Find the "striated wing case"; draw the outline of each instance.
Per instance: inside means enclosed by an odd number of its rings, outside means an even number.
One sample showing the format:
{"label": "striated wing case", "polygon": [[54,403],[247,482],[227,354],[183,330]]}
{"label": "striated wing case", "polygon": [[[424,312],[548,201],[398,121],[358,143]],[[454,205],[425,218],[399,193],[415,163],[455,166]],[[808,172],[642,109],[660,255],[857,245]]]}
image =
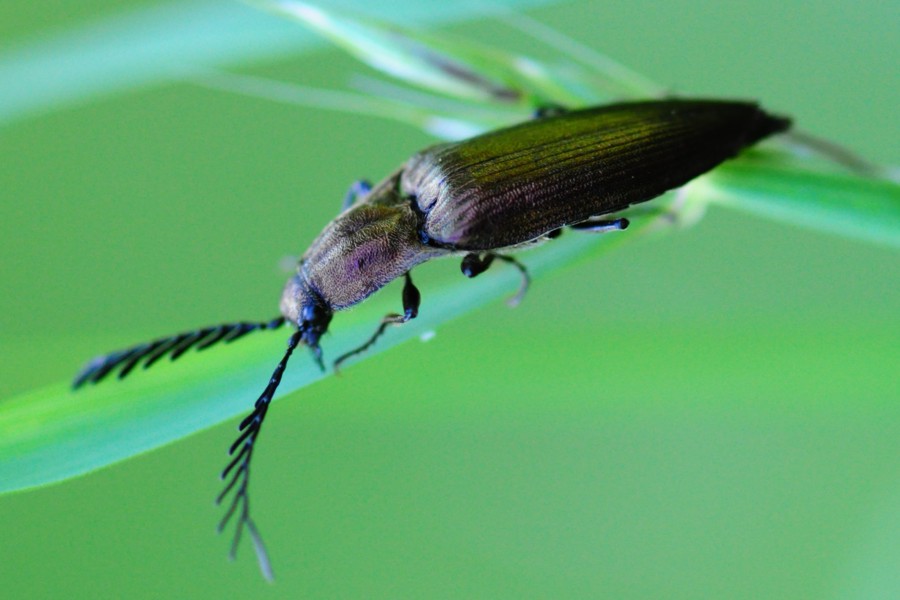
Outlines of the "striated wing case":
{"label": "striated wing case", "polygon": [[541,118],[459,142],[433,146],[410,158],[401,177],[401,191],[414,196],[426,220],[423,229],[434,243],[461,250],[490,250],[527,242],[548,232],[596,216],[612,213],[655,197],[694,178],[770,134],[787,129],[789,120],[768,115],[754,103],[698,100],[666,100],[612,105],[568,112],[558,116]]}

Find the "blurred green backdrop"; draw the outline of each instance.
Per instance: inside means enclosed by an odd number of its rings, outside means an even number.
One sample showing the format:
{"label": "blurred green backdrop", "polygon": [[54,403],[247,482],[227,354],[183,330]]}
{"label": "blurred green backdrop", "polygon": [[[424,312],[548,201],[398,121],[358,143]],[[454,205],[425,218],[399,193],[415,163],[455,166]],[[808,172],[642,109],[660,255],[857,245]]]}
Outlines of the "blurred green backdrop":
{"label": "blurred green backdrop", "polygon": [[[409,343],[276,403],[254,468],[254,510],[274,561],[277,583],[265,585],[246,544],[234,566],[226,561],[227,539],[215,537],[217,478],[234,423],[75,481],[1,498],[0,583],[9,598],[226,598],[244,596],[327,598],[892,598],[900,595],[900,265],[896,252],[714,209],[694,230],[623,250],[537,281],[523,305],[512,311],[499,303],[441,329],[429,344]],[[220,321],[269,317],[277,311],[282,257],[299,253],[336,212],[348,184],[361,175],[377,179],[430,140],[422,133],[390,122],[274,104],[177,83],[111,97],[5,126],[0,133],[0,230],[3,239],[0,397],[70,377],[88,355],[159,335]],[[682,93],[758,98],[803,126],[881,163],[900,163],[896,109],[900,102],[895,2],[659,3],[639,1],[566,3],[534,9],[529,14]],[[6,2],[0,9],[0,48],[122,10],[123,2],[95,0],[64,7]],[[337,51],[324,50],[246,70],[306,84],[337,87],[362,68]],[[444,26],[443,30],[538,54],[534,43],[490,19]],[[428,265],[418,280],[428,310],[428,281],[459,276],[455,262]],[[390,288],[365,308],[374,318],[399,304],[398,289]]]}

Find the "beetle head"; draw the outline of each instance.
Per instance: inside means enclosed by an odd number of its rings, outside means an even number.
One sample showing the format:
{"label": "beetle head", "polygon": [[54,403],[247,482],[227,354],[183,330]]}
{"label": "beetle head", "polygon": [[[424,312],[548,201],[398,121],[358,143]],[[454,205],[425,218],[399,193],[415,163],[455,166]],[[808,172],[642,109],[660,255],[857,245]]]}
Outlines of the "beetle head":
{"label": "beetle head", "polygon": [[319,339],[326,331],[333,315],[333,311],[323,300],[319,294],[312,289],[301,275],[297,274],[289,279],[284,289],[280,306],[282,314],[297,326],[302,335],[302,340],[312,351],[318,363],[322,367]]}

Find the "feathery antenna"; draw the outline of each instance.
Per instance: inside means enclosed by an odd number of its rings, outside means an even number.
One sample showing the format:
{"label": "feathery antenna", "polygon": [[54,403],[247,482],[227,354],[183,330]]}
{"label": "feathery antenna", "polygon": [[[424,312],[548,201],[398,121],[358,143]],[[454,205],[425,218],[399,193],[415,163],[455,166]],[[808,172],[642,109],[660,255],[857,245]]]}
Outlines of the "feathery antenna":
{"label": "feathery antenna", "polygon": [[220,342],[230,343],[254,331],[279,329],[286,321],[284,317],[280,316],[267,322],[241,322],[224,324],[182,333],[141,344],[94,358],[77,374],[72,384],[73,389],[78,389],[86,383],[94,384],[101,381],[118,368],[118,378],[122,379],[129,375],[135,367],[142,363],[144,369],[148,368],[167,354],[173,362],[190,349],[204,350]]}
{"label": "feathery antenna", "polygon": [[286,352],[274,371],[267,386],[257,400],[253,410],[239,425],[239,436],[229,449],[229,454],[232,458],[221,474],[221,478],[228,481],[216,500],[216,504],[220,504],[234,490],[234,494],[218,527],[219,534],[223,531],[233,516],[237,515],[238,520],[232,542],[229,558],[234,559],[245,526],[252,539],[261,571],[265,578],[271,581],[274,577],[269,558],[259,533],[250,515],[248,490],[251,458],[260,433],[262,424],[274,394],[280,383],[288,361],[294,350],[303,338],[304,330],[299,328],[289,338]]}

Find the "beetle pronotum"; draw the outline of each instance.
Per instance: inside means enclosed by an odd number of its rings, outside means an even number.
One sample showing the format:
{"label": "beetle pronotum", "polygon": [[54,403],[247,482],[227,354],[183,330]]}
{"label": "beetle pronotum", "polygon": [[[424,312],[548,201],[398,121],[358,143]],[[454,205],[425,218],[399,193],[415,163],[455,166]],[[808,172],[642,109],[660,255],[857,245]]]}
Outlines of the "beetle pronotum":
{"label": "beetle pronotum", "polygon": [[281,315],[270,322],[225,324],[175,335],[95,358],[75,377],[74,387],[98,382],[117,369],[121,379],[141,363],[146,368],[164,356],[175,359],[191,348],[203,349],[221,341],[232,341],[252,331],[277,328],[289,322],[294,329],[284,354],[250,414],[240,424],[238,437],[229,449],[231,460],[221,474],[228,481],[216,502],[234,495],[219,526],[220,532],[237,512],[238,520],[232,544],[232,557],[245,526],[252,536],[264,574],[271,578],[271,569],[259,535],[248,511],[249,466],[255,442],[292,351],[303,342],[321,368],[325,369],[319,341],[335,312],[358,304],[391,281],[403,276],[402,314],[387,314],[369,340],[334,361],[334,366],[370,347],[390,324],[402,324],[417,316],[421,295],[409,276],[412,268],[433,258],[462,255],[461,270],[468,277],[476,277],[498,259],[518,267],[524,281],[516,299],[523,295],[529,280],[525,266],[506,252],[552,239],[564,228],[595,232],[626,229],[627,219],[610,217],[631,205],[650,200],[697,177],[765,137],[789,128],[790,120],[765,114],[755,103],[709,100],[669,100],[610,105],[571,111],[553,111],[516,126],[494,131],[460,142],[435,145],[419,152],[375,187],[361,181],[351,188],[343,210],[318,236],[300,259],[297,271],[285,285],[280,305]]}

